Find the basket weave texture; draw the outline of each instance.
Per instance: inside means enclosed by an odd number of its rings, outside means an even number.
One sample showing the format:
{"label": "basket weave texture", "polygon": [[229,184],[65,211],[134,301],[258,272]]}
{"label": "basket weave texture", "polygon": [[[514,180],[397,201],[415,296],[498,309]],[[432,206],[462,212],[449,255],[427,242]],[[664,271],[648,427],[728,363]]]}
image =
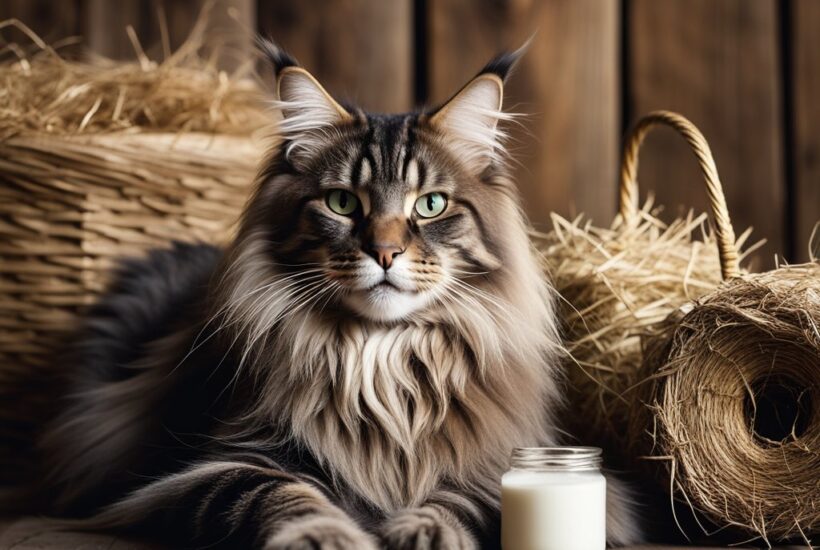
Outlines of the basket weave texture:
{"label": "basket weave texture", "polygon": [[261,148],[246,136],[157,133],[115,134],[79,136],[19,135],[0,141],[0,312],[0,372],[27,365],[41,365],[47,361],[56,340],[81,308],[89,304],[106,285],[106,274],[118,257],[138,255],[150,247],[166,245],[172,240],[220,243],[228,239],[252,183]]}

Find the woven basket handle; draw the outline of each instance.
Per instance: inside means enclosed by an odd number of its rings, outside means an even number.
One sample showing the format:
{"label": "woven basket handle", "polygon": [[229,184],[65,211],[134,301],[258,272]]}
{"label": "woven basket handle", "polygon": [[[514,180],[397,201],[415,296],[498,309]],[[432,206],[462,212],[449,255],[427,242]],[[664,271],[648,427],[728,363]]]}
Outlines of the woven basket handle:
{"label": "woven basket handle", "polygon": [[637,179],[639,150],[647,133],[654,127],[661,125],[671,126],[683,136],[691,147],[701,167],[715,225],[721,268],[722,278],[726,280],[739,275],[739,265],[738,254],[735,244],[735,235],[730,219],[722,187],[711,151],[706,140],[700,131],[686,118],[676,113],[668,111],[654,111],[641,118],[628,136],[623,153],[620,177],[620,214],[624,222],[628,224],[637,223],[639,218],[639,189]]}

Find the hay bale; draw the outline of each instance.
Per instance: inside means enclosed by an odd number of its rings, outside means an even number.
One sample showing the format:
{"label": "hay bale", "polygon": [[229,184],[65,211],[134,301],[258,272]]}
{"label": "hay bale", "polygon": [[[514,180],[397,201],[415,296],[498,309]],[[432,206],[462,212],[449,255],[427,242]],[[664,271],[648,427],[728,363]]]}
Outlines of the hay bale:
{"label": "hay bale", "polygon": [[[259,161],[267,149],[262,129],[272,120],[255,83],[239,74],[229,76],[198,56],[205,24],[200,21],[181,49],[159,64],[140,55],[134,64],[100,60],[90,63],[65,60],[21,23],[11,20],[0,24],[0,28],[13,26],[30,36],[33,47],[12,44],[3,50],[7,58],[0,65],[0,336],[0,458],[5,465],[15,461],[22,467],[31,461],[24,452],[47,411],[57,362],[52,355],[78,315],[106,286],[110,267],[119,257],[138,255],[155,246],[167,246],[171,239],[217,243],[229,241],[238,216],[250,192]],[[0,466],[0,478],[20,479],[22,469]]]}
{"label": "hay bale", "polygon": [[[639,212],[640,222],[626,225],[619,218],[608,228],[594,227],[580,217],[570,221],[556,215],[552,215],[553,231],[547,234],[534,234],[533,238],[542,255],[543,265],[560,297],[559,310],[567,355],[565,367],[569,377],[569,397],[571,410],[584,411],[570,429],[585,442],[604,446],[610,449],[622,449],[628,439],[624,429],[634,408],[635,393],[629,391],[646,377],[642,364],[642,339],[669,315],[685,304],[714,290],[721,282],[720,263],[714,234],[705,230],[706,214],[689,216],[666,225],[654,215],[650,201]],[[748,231],[737,243],[742,244],[748,236]],[[701,240],[695,240],[699,231]]]}
{"label": "hay bale", "polygon": [[[651,457],[662,459],[666,479],[670,480],[677,497],[716,525],[734,527],[770,542],[798,538],[809,544],[809,536],[820,533],[820,321],[820,263],[810,263],[732,279],[672,317],[668,326],[647,351],[643,369],[654,373],[645,398],[653,418],[651,437],[642,442]],[[635,434],[644,433],[646,425],[638,420],[629,431]]]}

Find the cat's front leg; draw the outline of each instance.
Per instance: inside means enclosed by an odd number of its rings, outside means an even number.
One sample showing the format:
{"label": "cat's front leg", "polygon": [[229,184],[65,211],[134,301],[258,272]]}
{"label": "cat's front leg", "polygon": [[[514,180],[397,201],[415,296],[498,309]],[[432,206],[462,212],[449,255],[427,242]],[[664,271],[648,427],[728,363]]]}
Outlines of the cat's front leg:
{"label": "cat's front leg", "polygon": [[475,536],[467,524],[479,525],[483,522],[481,508],[465,497],[442,491],[434,494],[426,503],[419,507],[400,510],[388,518],[382,526],[381,533],[385,547],[391,550],[472,550],[478,547]]}
{"label": "cat's front leg", "polygon": [[378,542],[314,486],[283,471],[233,461],[214,461],[197,465],[177,474],[162,478],[147,485],[109,507],[88,522],[88,528],[135,528],[144,533],[149,530],[187,546],[230,548],[261,548],[265,550],[299,550],[303,549],[344,550],[352,549],[375,550]]}

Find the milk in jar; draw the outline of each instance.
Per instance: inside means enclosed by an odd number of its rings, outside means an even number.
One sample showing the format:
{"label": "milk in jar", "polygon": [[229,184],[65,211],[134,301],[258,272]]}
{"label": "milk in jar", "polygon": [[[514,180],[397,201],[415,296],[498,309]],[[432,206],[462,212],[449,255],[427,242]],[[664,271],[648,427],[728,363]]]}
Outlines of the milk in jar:
{"label": "milk in jar", "polygon": [[545,447],[541,448],[518,448],[513,451],[510,470],[502,476],[502,549],[507,550],[603,550],[606,545],[606,480],[600,470],[602,450],[592,447]]}

